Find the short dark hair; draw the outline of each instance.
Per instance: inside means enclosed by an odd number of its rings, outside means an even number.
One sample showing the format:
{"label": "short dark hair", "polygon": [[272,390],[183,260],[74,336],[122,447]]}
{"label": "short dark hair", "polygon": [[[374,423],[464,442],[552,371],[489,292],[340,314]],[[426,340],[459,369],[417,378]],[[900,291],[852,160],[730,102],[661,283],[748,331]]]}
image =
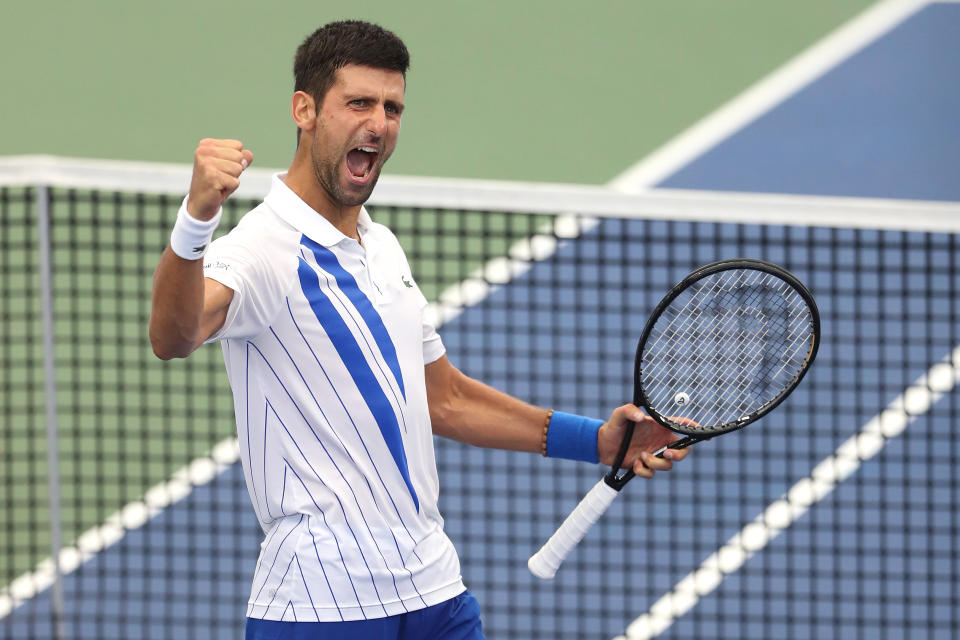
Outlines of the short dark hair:
{"label": "short dark hair", "polygon": [[400,72],[405,78],[409,65],[409,53],[403,41],[393,33],[377,25],[357,20],[349,20],[326,24],[307,37],[297,50],[294,62],[295,91],[304,91],[313,97],[318,109],[333,83],[336,71],[349,63]]}

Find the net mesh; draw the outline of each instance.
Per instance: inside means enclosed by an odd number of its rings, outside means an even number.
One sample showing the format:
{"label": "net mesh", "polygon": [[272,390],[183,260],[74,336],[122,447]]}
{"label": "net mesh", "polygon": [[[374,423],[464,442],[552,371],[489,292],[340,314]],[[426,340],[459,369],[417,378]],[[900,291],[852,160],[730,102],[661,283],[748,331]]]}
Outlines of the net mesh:
{"label": "net mesh", "polygon": [[[461,554],[464,579],[481,603],[488,638],[611,638],[631,628],[631,637],[711,638],[956,637],[960,632],[960,511],[958,486],[960,398],[955,387],[960,365],[960,247],[955,233],[605,218],[571,229],[554,216],[476,210],[377,206],[371,214],[397,232],[427,297],[444,301],[441,332],[451,360],[466,373],[538,405],[601,418],[632,396],[633,349],[648,314],[668,288],[700,264],[741,255],[782,264],[810,287],[821,309],[823,340],[816,365],[797,391],[759,427],[702,444],[674,472],[631,484],[551,582],[537,581],[526,570],[526,560],[603,472],[599,467],[437,441],[442,507],[448,532]],[[236,459],[231,399],[218,347],[208,345],[184,361],[160,362],[153,357],[146,334],[152,273],[181,197],[54,187],[50,192],[54,327],[63,535],[64,627],[68,638],[238,638],[261,536]],[[40,290],[37,272],[36,188],[3,187],[0,201],[0,638],[54,638]],[[224,230],[256,202],[235,199],[226,206]]]}

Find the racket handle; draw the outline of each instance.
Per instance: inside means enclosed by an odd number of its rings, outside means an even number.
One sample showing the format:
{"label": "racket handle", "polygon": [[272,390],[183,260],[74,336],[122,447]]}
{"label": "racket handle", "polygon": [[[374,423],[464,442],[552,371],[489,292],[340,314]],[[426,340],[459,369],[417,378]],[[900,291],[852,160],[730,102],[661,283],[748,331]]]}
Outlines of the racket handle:
{"label": "racket handle", "polygon": [[604,513],[618,494],[617,490],[613,489],[601,479],[585,496],[538,552],[528,560],[528,569],[537,577],[543,579],[552,579],[562,563],[569,554],[578,544],[593,525]]}

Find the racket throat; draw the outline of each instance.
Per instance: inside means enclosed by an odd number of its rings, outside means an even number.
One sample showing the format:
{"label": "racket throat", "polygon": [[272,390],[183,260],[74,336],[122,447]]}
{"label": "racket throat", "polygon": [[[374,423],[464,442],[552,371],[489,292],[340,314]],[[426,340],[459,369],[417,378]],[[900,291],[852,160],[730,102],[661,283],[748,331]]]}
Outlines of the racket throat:
{"label": "racket throat", "polygon": [[625,469],[621,468],[636,428],[636,423],[632,421],[628,421],[626,430],[622,439],[618,452],[611,469],[603,478],[604,482],[610,487],[618,491],[635,475],[632,469]]}
{"label": "racket throat", "polygon": [[663,454],[667,449],[682,450],[698,442],[709,440],[714,436],[693,436],[691,435],[677,440],[672,443],[661,448],[654,453],[655,456],[659,458],[663,458]]}

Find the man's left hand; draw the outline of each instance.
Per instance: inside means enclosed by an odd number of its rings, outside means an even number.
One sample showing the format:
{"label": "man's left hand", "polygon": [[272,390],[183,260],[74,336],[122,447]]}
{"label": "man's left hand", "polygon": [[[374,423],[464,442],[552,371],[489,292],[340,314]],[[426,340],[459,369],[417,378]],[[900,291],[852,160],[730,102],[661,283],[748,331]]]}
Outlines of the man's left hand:
{"label": "man's left hand", "polygon": [[688,454],[688,449],[666,449],[662,458],[654,457],[654,452],[678,439],[677,434],[665,428],[633,404],[627,404],[615,409],[607,422],[602,425],[598,434],[598,456],[601,463],[609,466],[613,464],[630,421],[634,421],[636,425],[629,448],[622,464],[622,468],[632,468],[636,475],[646,478],[651,478],[655,471],[666,471],[672,469],[674,462],[682,460]]}

